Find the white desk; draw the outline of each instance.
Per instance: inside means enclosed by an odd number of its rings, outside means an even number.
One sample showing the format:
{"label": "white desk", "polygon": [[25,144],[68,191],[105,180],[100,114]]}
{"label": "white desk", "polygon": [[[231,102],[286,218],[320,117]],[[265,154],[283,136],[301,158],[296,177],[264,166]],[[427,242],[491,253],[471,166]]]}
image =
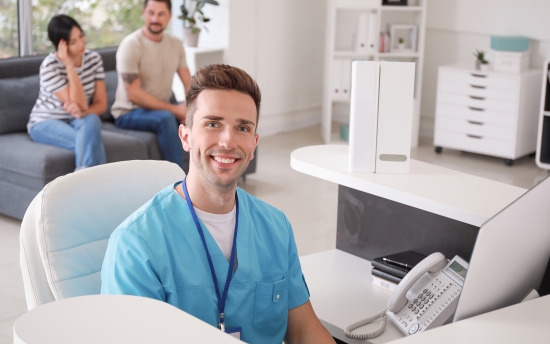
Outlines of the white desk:
{"label": "white desk", "polygon": [[[394,174],[352,173],[348,172],[348,145],[324,145],[300,148],[291,153],[291,167],[298,171],[385,199],[466,224],[478,227],[524,193],[525,189],[471,175],[414,160],[411,160],[410,173],[402,175]],[[334,250],[301,257],[303,271],[311,293],[312,304],[319,318],[334,337],[349,343],[366,343],[347,339],[343,333],[343,329],[350,324],[374,314],[384,309],[390,293],[372,284],[370,262],[340,250]],[[371,342],[382,343],[402,337],[402,333],[389,322],[385,333]],[[437,245],[448,239],[444,237],[433,243],[438,251]],[[368,230],[361,224],[357,232]],[[395,233],[400,234],[407,230],[398,228]],[[435,228],[434,231],[444,231],[448,228]],[[377,241],[369,244],[377,246]]]}
{"label": "white desk", "polygon": [[[345,337],[343,329],[349,325],[357,321],[380,312],[385,309],[391,292],[372,284],[370,261],[358,257],[340,250],[331,250],[300,257],[302,268],[310,293],[310,299],[315,312],[318,317],[333,337],[351,344],[365,344],[365,340],[355,340]],[[380,336],[370,341],[373,343],[384,343],[404,336],[401,331],[388,321],[386,331]],[[364,333],[372,331],[378,323],[357,329],[356,333]]]}
{"label": "white desk", "polygon": [[411,159],[410,173],[401,175],[397,174],[355,173],[348,172],[348,145],[321,145],[300,148],[291,153],[291,167],[297,171],[377,196],[446,217],[465,223],[479,227],[487,220],[527,191],[522,188],[475,176]]}
{"label": "white desk", "polygon": [[206,323],[164,302],[141,297],[122,295],[91,295],[66,299],[42,305],[24,314],[14,322],[14,344],[54,343],[59,344],[78,343],[85,344],[100,343],[104,344],[117,343],[164,343],[168,344],[185,343],[243,343]]}
{"label": "white desk", "polygon": [[507,344],[530,343],[550,343],[550,332],[547,327],[550,322],[550,295],[535,299],[474,317],[417,334],[392,342],[396,344],[440,344],[491,343]]}

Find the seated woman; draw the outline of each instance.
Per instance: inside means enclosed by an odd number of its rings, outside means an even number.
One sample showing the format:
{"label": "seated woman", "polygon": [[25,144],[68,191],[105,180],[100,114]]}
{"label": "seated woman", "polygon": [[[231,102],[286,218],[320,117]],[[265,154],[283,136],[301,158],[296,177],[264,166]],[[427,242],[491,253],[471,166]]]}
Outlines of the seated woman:
{"label": "seated woman", "polygon": [[107,99],[103,61],[97,52],[85,50],[85,36],[79,24],[71,17],[64,15],[57,15],[51,19],[48,28],[48,35],[56,50],[45,58],[40,67],[40,89],[38,98],[32,110],[27,127],[29,134],[33,141],[68,149],[75,152],[75,170],[106,163],[105,152],[101,137],[101,121],[99,116],[105,112],[107,105]]}

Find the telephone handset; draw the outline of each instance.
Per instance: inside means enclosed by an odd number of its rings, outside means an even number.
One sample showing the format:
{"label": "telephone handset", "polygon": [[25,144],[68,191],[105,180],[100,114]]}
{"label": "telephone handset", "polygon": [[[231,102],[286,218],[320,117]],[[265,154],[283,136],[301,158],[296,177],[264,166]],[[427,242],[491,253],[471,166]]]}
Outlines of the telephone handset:
{"label": "telephone handset", "polygon": [[[370,339],[379,336],[385,329],[387,316],[406,336],[419,332],[441,325],[451,317],[454,312],[463,283],[469,264],[457,255],[449,263],[442,253],[435,252],[420,262],[404,277],[388,300],[387,309],[380,313],[355,323],[347,327],[344,332],[347,337],[355,339]],[[372,333],[360,334],[351,333],[355,329],[380,318],[380,326]]]}

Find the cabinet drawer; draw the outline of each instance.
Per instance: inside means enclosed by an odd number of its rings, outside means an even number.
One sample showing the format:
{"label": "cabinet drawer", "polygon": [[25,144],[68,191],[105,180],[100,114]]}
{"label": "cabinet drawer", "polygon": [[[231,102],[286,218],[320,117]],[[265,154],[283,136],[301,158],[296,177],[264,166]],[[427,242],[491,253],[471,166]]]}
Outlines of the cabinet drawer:
{"label": "cabinet drawer", "polygon": [[434,145],[437,146],[483,154],[510,159],[515,159],[516,157],[514,153],[515,149],[515,140],[508,140],[480,137],[482,138],[470,136],[464,133],[459,133],[443,130],[436,130],[434,140]]}
{"label": "cabinet drawer", "polygon": [[439,71],[439,79],[442,81],[450,81],[462,83],[468,85],[472,85],[490,87],[513,90],[519,93],[520,81],[520,77],[513,75],[500,75],[462,70],[441,68]]}
{"label": "cabinet drawer", "polygon": [[454,93],[484,98],[496,99],[514,102],[519,102],[519,90],[498,88],[493,86],[486,86],[446,80],[439,83],[438,90],[448,93]]}
{"label": "cabinet drawer", "polygon": [[513,140],[515,136],[515,128],[511,127],[504,127],[498,125],[469,120],[448,118],[444,117],[438,117],[436,120],[436,130],[448,131],[466,135],[472,138],[490,138],[508,140]]}
{"label": "cabinet drawer", "polygon": [[500,112],[517,113],[519,105],[518,102],[510,101],[505,101],[501,99],[496,99],[460,94],[442,92],[438,92],[437,99],[437,103],[445,103],[475,108],[485,110],[495,110]]}
{"label": "cabinet drawer", "polygon": [[512,112],[497,111],[489,109],[478,108],[469,106],[444,103],[437,103],[436,108],[436,118],[445,117],[478,122],[494,124],[502,126],[517,127],[517,114],[511,113]]}

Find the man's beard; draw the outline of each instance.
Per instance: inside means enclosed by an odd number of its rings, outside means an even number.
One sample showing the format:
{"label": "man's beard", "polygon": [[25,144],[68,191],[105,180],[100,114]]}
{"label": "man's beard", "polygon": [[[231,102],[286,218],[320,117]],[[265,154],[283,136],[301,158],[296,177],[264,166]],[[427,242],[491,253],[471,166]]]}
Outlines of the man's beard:
{"label": "man's beard", "polygon": [[[156,35],[161,33],[163,32],[165,28],[163,28],[161,24],[157,23],[152,23],[146,28],[150,31],[149,32]],[[154,26],[157,27],[158,25],[159,29],[158,30],[154,30],[153,28],[153,24],[157,24]]]}

